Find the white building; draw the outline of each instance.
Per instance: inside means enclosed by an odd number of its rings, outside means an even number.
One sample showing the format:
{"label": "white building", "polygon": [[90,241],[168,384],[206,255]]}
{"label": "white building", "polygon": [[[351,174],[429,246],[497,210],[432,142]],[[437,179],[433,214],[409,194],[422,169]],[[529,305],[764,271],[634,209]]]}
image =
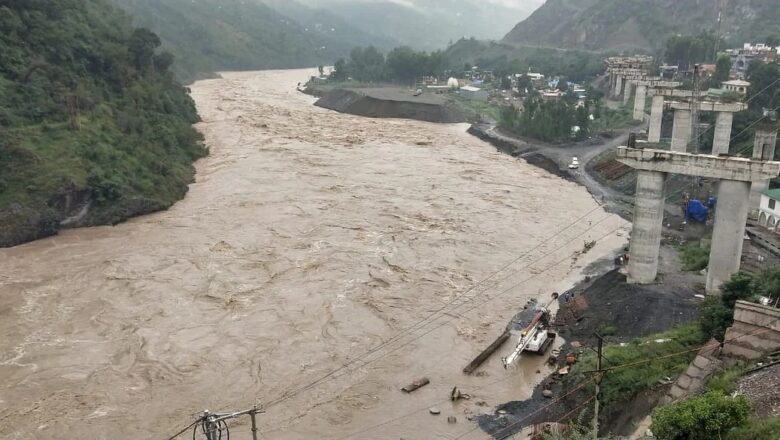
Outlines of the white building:
{"label": "white building", "polygon": [[737,93],[743,95],[747,94],[747,90],[751,83],[743,80],[729,80],[731,81],[726,81],[722,83],[722,88],[727,91]]}
{"label": "white building", "polygon": [[759,224],[774,232],[780,232],[780,228],[777,227],[780,223],[780,189],[771,189],[764,191],[761,195],[761,199],[759,209]]}
{"label": "white building", "polygon": [[465,86],[460,88],[460,93],[465,97],[472,100],[484,101],[488,101],[488,93],[484,90],[480,88],[471,86]]}

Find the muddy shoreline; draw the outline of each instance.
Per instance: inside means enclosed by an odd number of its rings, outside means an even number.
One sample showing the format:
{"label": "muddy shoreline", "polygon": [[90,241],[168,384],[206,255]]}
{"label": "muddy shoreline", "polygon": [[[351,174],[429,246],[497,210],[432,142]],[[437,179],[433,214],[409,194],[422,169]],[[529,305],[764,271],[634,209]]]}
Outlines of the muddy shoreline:
{"label": "muddy shoreline", "polygon": [[412,92],[404,89],[387,87],[373,88],[336,88],[332,90],[324,90],[314,87],[307,87],[303,92],[319,98],[314,105],[327,109],[352,115],[373,118],[385,118],[408,119],[426,122],[441,123],[460,123],[468,121],[466,114],[459,108],[442,96],[428,94],[420,96],[414,96]]}
{"label": "muddy shoreline", "polygon": [[[464,420],[520,395],[528,396],[541,375],[506,375],[499,359],[488,359],[480,375],[464,376],[460,369],[501,332],[524,302],[570,288],[589,264],[626,241],[614,231],[625,224],[619,217],[603,213],[582,187],[500,153],[467,133],[465,125],[356,117],[314,107],[312,98],[296,92],[295,84],[312,71],[268,71],[224,74],[222,79],[201,81],[191,87],[203,121],[199,126],[212,154],[197,163],[197,179],[184,199],[167,210],[110,227],[68,230],[59,236],[0,251],[4,269],[0,293],[0,353],[4,359],[0,371],[0,438],[160,437],[188,424],[204,408],[232,411],[290,396],[276,405],[265,405],[262,436],[279,440],[358,438],[454,438],[476,427]],[[442,416],[432,419],[427,406],[442,400],[456,385],[475,398],[457,404],[437,403]],[[416,378],[430,377],[430,384],[408,396],[398,389]],[[339,375],[295,395],[289,393],[346,364]],[[589,254],[581,255],[583,233],[599,242]],[[532,369],[544,368],[540,359],[525,359]],[[430,317],[426,327],[401,333]],[[384,348],[368,357],[367,351],[382,344]],[[503,274],[478,285],[496,271]],[[571,227],[573,218],[587,218]]]}

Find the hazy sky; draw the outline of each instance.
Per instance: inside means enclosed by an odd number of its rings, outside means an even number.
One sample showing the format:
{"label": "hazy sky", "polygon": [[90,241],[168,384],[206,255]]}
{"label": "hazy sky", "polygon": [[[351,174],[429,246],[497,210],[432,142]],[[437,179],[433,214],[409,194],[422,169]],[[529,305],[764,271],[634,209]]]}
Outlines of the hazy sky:
{"label": "hazy sky", "polygon": [[[507,7],[519,9],[527,9],[530,7],[537,7],[544,3],[545,0],[476,0],[479,2],[498,4]],[[388,1],[409,6],[419,5],[422,6],[426,5],[426,0],[359,0],[357,1],[372,2],[386,2]],[[325,4],[344,0],[307,0],[306,3],[316,3]]]}

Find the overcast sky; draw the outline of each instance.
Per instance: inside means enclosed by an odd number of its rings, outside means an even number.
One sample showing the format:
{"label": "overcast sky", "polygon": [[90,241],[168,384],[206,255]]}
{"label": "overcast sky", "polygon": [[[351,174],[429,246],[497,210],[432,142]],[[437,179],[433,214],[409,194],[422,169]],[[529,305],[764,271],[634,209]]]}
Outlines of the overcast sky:
{"label": "overcast sky", "polygon": [[[475,0],[481,2],[497,4],[507,7],[526,10],[530,7],[537,7],[544,3],[545,0]],[[423,6],[426,5],[426,0],[359,0],[357,1],[374,2],[385,2],[389,1],[408,6],[417,5]],[[341,1],[344,0],[307,0],[306,3],[318,3],[323,4]]]}

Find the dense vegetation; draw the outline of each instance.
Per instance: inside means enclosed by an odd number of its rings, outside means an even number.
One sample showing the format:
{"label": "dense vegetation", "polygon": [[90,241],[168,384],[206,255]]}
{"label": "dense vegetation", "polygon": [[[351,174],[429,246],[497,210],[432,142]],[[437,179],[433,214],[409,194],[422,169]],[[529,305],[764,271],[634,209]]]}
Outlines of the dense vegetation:
{"label": "dense vegetation", "polygon": [[710,249],[708,247],[704,247],[698,244],[689,244],[691,245],[680,246],[679,252],[682,263],[682,271],[700,271],[708,266]]}
{"label": "dense vegetation", "polygon": [[[585,139],[589,136],[590,130],[589,110],[588,106],[577,106],[576,102],[566,98],[569,94],[562,99],[553,101],[545,101],[538,94],[527,97],[523,102],[523,111],[519,111],[516,107],[512,106],[503,107],[501,111],[500,125],[505,130],[519,135],[548,142],[557,142],[569,140],[580,140]],[[572,127],[579,127],[579,130],[574,131]]]}
{"label": "dense vegetation", "polygon": [[[526,20],[518,24],[503,40],[507,43],[546,47],[572,48],[602,51],[626,51],[645,50],[651,52],[660,52],[668,38],[688,30],[715,29],[719,10],[711,5],[707,6],[696,0],[549,0]],[[768,36],[780,33],[780,10],[774,0],[738,0],[723,3],[721,28],[723,35],[728,35],[728,44],[740,46],[746,41],[763,42]]]}
{"label": "dense vegetation", "polygon": [[156,35],[145,29],[134,29],[127,16],[100,0],[0,0],[0,245],[10,245],[56,232],[63,218],[76,214],[87,202],[92,207],[76,219],[79,224],[113,223],[136,214],[165,208],[184,195],[193,176],[192,162],[205,153],[191,124],[198,120],[195,108],[185,89],[175,82],[170,69],[174,58],[168,53],[158,51],[160,41]]}
{"label": "dense vegetation", "polygon": [[755,275],[744,272],[739,272],[733,275],[722,287],[722,295],[718,297],[709,297],[703,302],[700,323],[702,330],[708,337],[712,337],[722,341],[726,330],[733,322],[733,312],[737,300],[754,300],[761,296],[767,297],[774,301],[780,300],[780,267],[774,267]]}
{"label": "dense vegetation", "polygon": [[656,409],[653,415],[652,433],[660,440],[699,440],[722,439],[730,429],[744,425],[748,420],[750,413],[750,403],[744,396],[730,397],[718,392],[711,392],[701,396],[697,396]]}
{"label": "dense vegetation", "polygon": [[[605,407],[628,402],[642,392],[656,385],[658,381],[668,376],[674,376],[683,372],[695,354],[695,348],[706,340],[696,324],[677,328],[664,333],[634,340],[624,345],[607,345],[604,349],[604,357],[610,361],[603,367],[608,368],[624,365],[631,365],[631,368],[618,368],[605,374],[601,383],[601,400]],[[566,378],[567,384],[579,384],[587,381],[593,377],[589,372],[596,369],[596,356],[590,352],[583,355]],[[678,353],[685,353],[682,355],[674,356]]]}
{"label": "dense vegetation", "polygon": [[711,62],[714,58],[717,48],[726,46],[724,41],[719,42],[717,36],[707,30],[697,35],[673,35],[667,42],[664,57],[665,61],[671,65],[677,65],[683,71],[690,69],[696,63]]}
{"label": "dense vegetation", "polygon": [[387,46],[392,45],[392,39],[380,36],[376,37],[358,29],[326,11],[315,11],[286,0],[273,4],[307,24],[301,24],[295,19],[281,13],[260,1],[229,0],[111,0],[117,5],[132,13],[136,24],[149,28],[160,35],[166,49],[172,52],[178,60],[174,68],[178,77],[185,82],[222,70],[244,70],[270,68],[310,67],[329,62],[348,53],[357,44]]}
{"label": "dense vegetation", "polygon": [[363,82],[381,82],[386,81],[391,82],[414,83],[416,79],[426,75],[442,75],[447,65],[442,52],[438,51],[430,53],[416,51],[408,47],[399,47],[392,50],[386,56],[374,47],[370,47],[353,49],[348,60],[340,59],[336,61],[332,75],[334,80],[342,81],[348,78]]}
{"label": "dense vegetation", "polygon": [[445,57],[451,66],[458,68],[465,65],[469,67],[477,65],[482,69],[492,70],[499,76],[503,76],[518,73],[525,73],[531,71],[541,73],[549,77],[557,75],[564,76],[572,81],[582,83],[594,78],[604,72],[603,54],[572,50],[561,50],[545,48],[517,47],[507,44],[469,39],[464,38],[457,41],[445,50]]}

